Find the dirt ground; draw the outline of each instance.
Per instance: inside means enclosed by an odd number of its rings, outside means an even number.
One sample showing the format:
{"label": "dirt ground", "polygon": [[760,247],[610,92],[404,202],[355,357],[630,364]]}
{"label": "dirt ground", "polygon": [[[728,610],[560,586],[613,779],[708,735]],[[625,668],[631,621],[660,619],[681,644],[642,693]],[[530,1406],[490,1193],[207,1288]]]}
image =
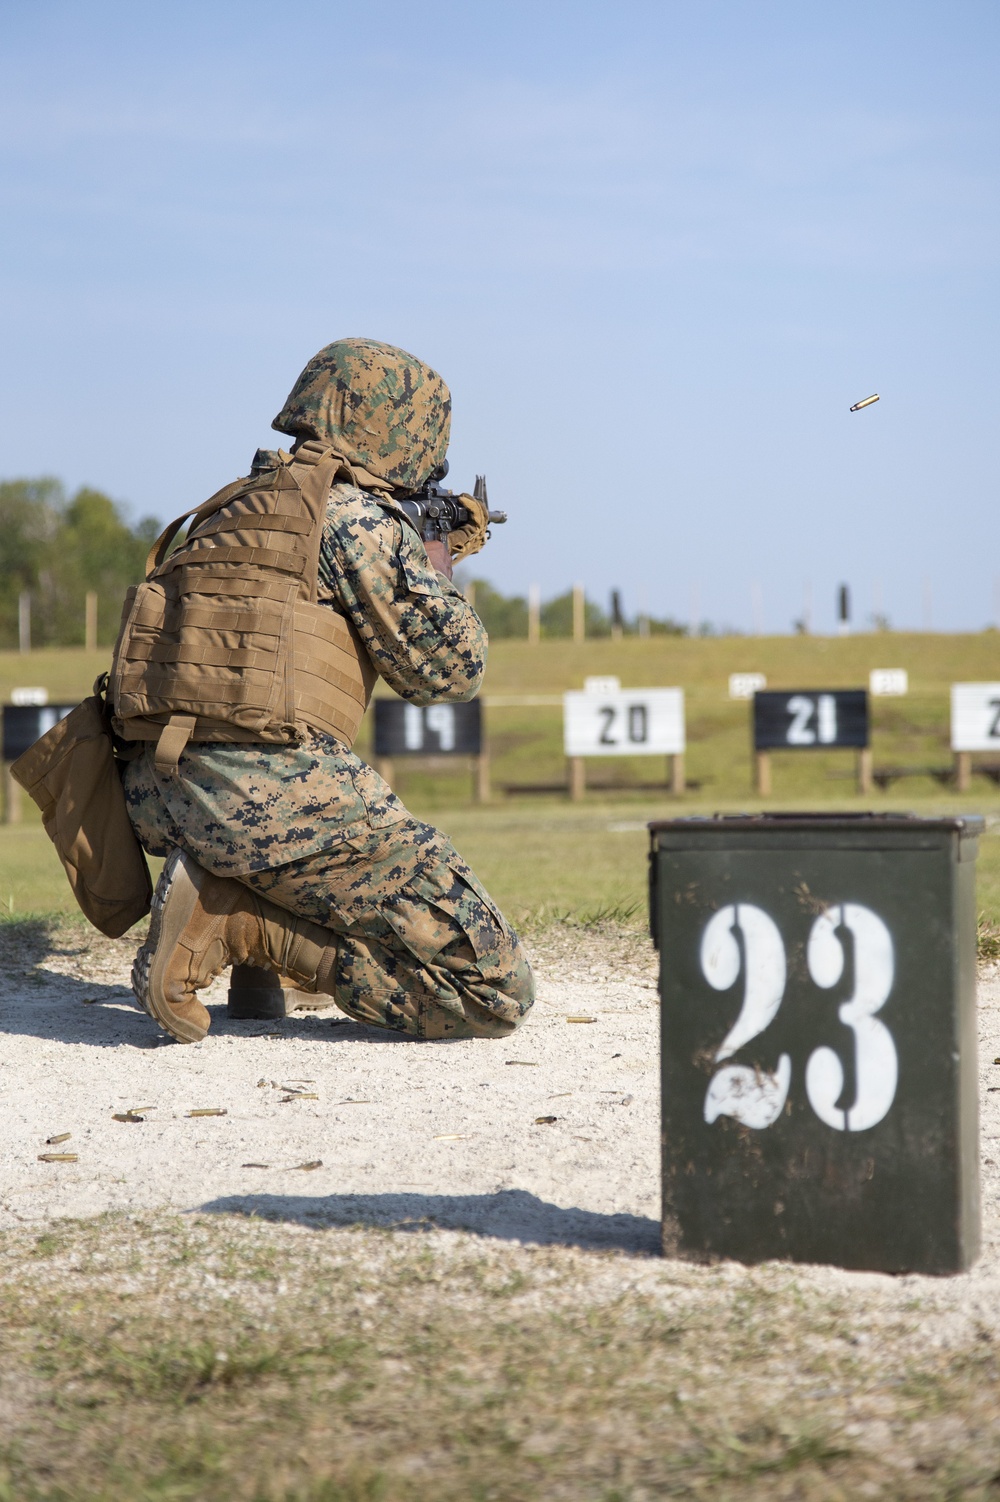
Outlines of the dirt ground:
{"label": "dirt ground", "polygon": [[[172,1043],[133,1005],[128,982],[133,943],[113,943],[67,925],[42,958],[26,944],[8,960],[0,987],[0,1016],[5,1037],[0,1073],[5,1139],[0,1156],[0,1227],[113,1210],[225,1209],[325,1222],[392,1224],[409,1215],[483,1234],[650,1253],[658,1238],[658,1096],[655,974],[645,941],[628,933],[587,942],[566,933],[550,937],[540,968],[539,997],[528,1026],[502,1041],[413,1042],[352,1023],[334,1008],[270,1023],[228,1021],[225,977],[208,993],[214,1021],[206,1041],[190,1047]],[[78,1154],[77,1163],[40,1164],[49,1137],[72,1134],[54,1149]],[[190,1116],[199,1109],[226,1112],[218,1116]],[[143,1121],[116,1120],[131,1111]]]}
{"label": "dirt ground", "polygon": [[[278,1343],[286,1354],[318,1316],[371,1330],[363,1359],[378,1353],[381,1397],[420,1407],[415,1385],[423,1348],[429,1387],[464,1361],[461,1408],[477,1383],[501,1382],[504,1436],[484,1439],[473,1471],[438,1439],[404,1440],[353,1408],[342,1432],[368,1480],[333,1483],[310,1457],[308,1486],[293,1465],[260,1497],[338,1499],[459,1497],[641,1499],[660,1497],[993,1497],[1000,1489],[1000,972],[983,971],[980,987],[984,1250],[971,1272],[954,1278],[892,1277],[786,1264],[701,1266],[659,1258],[657,1007],[654,960],[644,938],[624,930],[550,930],[534,944],[540,999],[525,1029],[504,1042],[412,1043],[381,1035],[326,1011],[266,1024],[227,1021],[224,984],[215,988],[212,1032],[194,1048],[167,1043],[131,1004],[127,977],[133,949],[69,924],[56,930],[7,927],[2,978],[0,1234],[8,1309],[0,1415],[20,1448],[0,1454],[0,1497],[131,1497],[128,1481],[114,1482],[98,1417],[78,1423],[64,1463],[103,1477],[74,1492],[42,1449],[38,1406],[78,1357],[38,1364],[54,1329],[78,1329],[78,1349],[118,1352],[80,1369],[81,1391],[102,1382],[147,1407],[135,1449],[119,1413],[115,1466],[174,1465],[150,1438],[150,1403],[180,1357],[162,1358],[152,1391],[123,1376],[121,1352],[188,1331],[190,1352],[218,1320],[226,1349],[248,1332],[289,1322]],[[218,1475],[168,1495],[213,1498],[246,1485],[230,1452]],[[222,1390],[215,1356],[184,1379],[184,1404]],[[75,1153],[76,1162],[40,1162],[42,1153]],[[227,1378],[223,1403],[244,1402]]]}

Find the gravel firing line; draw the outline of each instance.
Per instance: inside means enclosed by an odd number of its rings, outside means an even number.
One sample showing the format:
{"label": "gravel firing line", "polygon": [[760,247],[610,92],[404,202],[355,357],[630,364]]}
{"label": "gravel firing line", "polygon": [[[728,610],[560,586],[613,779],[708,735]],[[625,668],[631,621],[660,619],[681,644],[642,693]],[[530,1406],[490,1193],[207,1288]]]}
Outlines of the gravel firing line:
{"label": "gravel firing line", "polygon": [[[209,1210],[255,1213],[307,1225],[428,1223],[493,1237],[649,1254],[658,1249],[658,1010],[653,956],[642,940],[619,931],[594,936],[555,930],[536,949],[539,1003],[521,1031],[504,1040],[418,1043],[355,1025],[333,1009],[276,1023],[233,1023],[226,1017],[224,978],[208,994],[214,1026],[204,1043],[182,1047],[163,1039],[132,1003],[128,983],[133,943],[111,943],[67,926],[40,958],[15,943],[0,978],[0,1092],[5,1130],[0,1152],[0,1228],[114,1211]],[[1000,1292],[1000,1064],[1000,970],[980,978],[980,1056],[984,1253],[963,1286]],[[77,1154],[77,1162],[38,1162],[44,1152]]]}
{"label": "gravel firing line", "polygon": [[[6,1128],[0,1154],[0,1227],[116,1211],[224,1209],[317,1223],[427,1221],[504,1237],[654,1251],[658,1239],[656,998],[649,958],[624,955],[624,979],[551,980],[542,964],[538,1002],[525,1028],[505,1040],[419,1043],[358,1026],[333,1009],[270,1023],[230,1023],[225,1010],[225,977],[206,993],[214,1024],[204,1043],[183,1046],[168,1042],[133,1004],[127,982],[133,945],[106,943],[63,929],[57,949],[38,963],[7,964],[0,988],[0,1024],[6,1035],[0,1063],[0,1099]],[[77,1162],[39,1162],[46,1151],[77,1154]]]}

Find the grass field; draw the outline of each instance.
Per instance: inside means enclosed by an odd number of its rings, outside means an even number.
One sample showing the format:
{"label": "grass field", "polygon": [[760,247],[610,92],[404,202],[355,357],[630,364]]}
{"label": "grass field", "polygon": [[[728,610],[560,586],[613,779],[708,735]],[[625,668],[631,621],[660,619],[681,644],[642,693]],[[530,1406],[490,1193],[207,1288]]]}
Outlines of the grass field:
{"label": "grass field", "polygon": [[1,1234],[5,1320],[2,1402],[13,1423],[0,1438],[0,1497],[5,1502],[485,1502],[852,1502],[988,1502],[997,1495],[997,1353],[992,1319],[961,1335],[949,1328],[947,1293],[909,1279],[897,1298],[872,1279],[806,1278],[789,1265],[720,1268],[443,1237],[418,1224],[374,1232],[202,1216],[115,1216]]}
{"label": "grass field", "polygon": [[[771,687],[864,687],[872,667],[906,667],[911,679],[907,698],[872,701],[874,765],[948,768],[949,685],[958,680],[1000,679],[1000,633],[961,636],[884,634],[836,638],[809,637],[563,641],[499,641],[492,647],[484,695],[553,694],[582,685],[585,674],[615,673],[626,686],[682,685],[686,692],[689,778],[700,785],[680,801],[640,787],[665,775],[659,758],[624,758],[590,763],[588,778],[596,786],[583,805],[570,805],[564,797],[497,797],[489,808],[471,807],[467,766],[441,771],[396,761],[396,787],[413,812],[445,827],[501,905],[524,924],[563,914],[583,918],[609,913],[641,923],[645,900],[646,820],[684,814],[751,811],[765,807],[750,791],[748,705],[728,700],[728,674],[737,671],[764,671]],[[982,843],[979,867],[980,906],[993,923],[1000,923],[1000,789],[984,777],[974,777],[971,793],[957,796],[928,775],[911,776],[864,800],[854,794],[849,753],[783,753],[773,756],[774,808],[804,807],[985,814],[990,826]],[[488,721],[495,786],[564,779],[560,707],[490,707]],[[22,826],[0,827],[0,916],[73,910],[63,875],[29,805]],[[80,698],[107,663],[107,654],[67,650],[0,654],[0,699],[18,683],[46,686],[53,701]],[[632,785],[613,793],[599,786],[612,778]],[[370,751],[370,726],[366,721],[357,749]]]}
{"label": "grass field", "polygon": [[[902,667],[909,672],[910,692],[905,698],[872,700],[874,765],[947,770],[951,762],[948,739],[949,691],[951,682],[1000,679],[1000,632],[990,631],[971,635],[881,633],[840,638],[796,637],[597,639],[578,644],[557,638],[539,644],[508,640],[492,644],[484,691],[485,697],[559,693],[580,686],[589,674],[617,674],[625,687],[681,686],[685,689],[688,739],[687,772],[701,797],[719,803],[746,798],[750,789],[749,706],[728,699],[728,674],[738,671],[763,671],[770,687],[866,687],[871,668]],[[490,706],[488,729],[496,785],[565,779],[559,706]],[[48,688],[52,700],[72,700],[87,693],[96,675],[108,666],[108,655],[74,650],[0,654],[0,699],[7,700],[12,686],[34,683]],[[849,753],[787,753],[773,756],[775,799],[821,801],[850,795],[852,764]],[[415,802],[453,804],[466,796],[465,768],[433,774],[398,761],[399,792]],[[661,781],[665,772],[658,758],[607,758],[590,763],[591,781]],[[911,803],[938,798],[941,786],[925,774],[895,785]],[[971,798],[980,801],[994,786],[976,778]],[[357,746],[363,755],[370,749],[370,724],[365,723]]]}

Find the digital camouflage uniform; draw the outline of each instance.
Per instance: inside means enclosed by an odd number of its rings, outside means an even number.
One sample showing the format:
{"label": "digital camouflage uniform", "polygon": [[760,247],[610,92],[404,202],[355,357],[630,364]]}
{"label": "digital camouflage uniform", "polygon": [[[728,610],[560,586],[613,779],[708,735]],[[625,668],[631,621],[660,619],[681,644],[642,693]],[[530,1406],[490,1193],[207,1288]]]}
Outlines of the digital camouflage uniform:
{"label": "digital camouflage uniform", "polygon": [[[345,1012],[362,1021],[423,1037],[508,1034],[533,1004],[533,980],[517,937],[443,834],[413,818],[384,781],[343,743],[314,731],[298,745],[189,743],[174,774],[157,770],[152,745],[127,765],[124,778],[129,814],[145,850],[161,856],[178,846],[217,876],[236,878],[283,908],[330,928],[338,946],[334,999]],[[341,341],[324,349],[306,368],[274,425],[281,431],[334,444],[370,486],[336,484],[330,492],[320,558],[320,600],[350,619],[381,676],[403,699],[420,704],[473,698],[483,679],[487,642],[482,624],[458,590],[432,568],[420,538],[393,503],[387,485],[416,489],[442,460],[447,446],[450,403],[443,381],[414,358],[371,341]]]}

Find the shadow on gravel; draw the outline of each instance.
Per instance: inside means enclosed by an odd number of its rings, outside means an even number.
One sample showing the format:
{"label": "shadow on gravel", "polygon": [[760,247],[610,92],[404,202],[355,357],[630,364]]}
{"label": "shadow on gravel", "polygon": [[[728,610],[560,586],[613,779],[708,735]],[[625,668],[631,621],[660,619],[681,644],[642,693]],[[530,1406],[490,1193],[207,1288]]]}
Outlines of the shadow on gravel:
{"label": "shadow on gravel", "polygon": [[626,1214],[607,1214],[557,1206],[523,1190],[505,1190],[485,1195],[443,1195],[400,1193],[314,1197],[271,1195],[228,1196],[211,1201],[199,1208],[206,1213],[235,1214],[276,1222],[289,1222],[317,1229],[335,1226],[378,1227],[415,1234],[441,1228],[529,1244],[574,1246],[588,1250],[615,1250],[642,1255],[656,1255],[660,1249],[660,1224],[652,1219]]}
{"label": "shadow on gravel", "polygon": [[129,1009],[132,998],[128,987],[61,975],[45,965],[53,956],[86,955],[94,941],[86,929],[78,934],[57,919],[39,918],[0,923],[0,1033],[75,1044],[88,1043],[101,1047],[129,1044],[149,1047],[150,1022]]}
{"label": "shadow on gravel", "polygon": [[11,996],[9,990],[0,1001],[0,1035],[16,1035],[69,1044],[86,1044],[100,1048],[127,1046],[146,1048],[157,1046],[158,1031],[146,1016],[136,1011],[129,988],[90,981],[86,982],[38,971],[25,977],[17,995]]}
{"label": "shadow on gravel", "polygon": [[[7,1034],[96,1047],[180,1047],[137,1007],[130,987],[63,975],[45,968],[41,961],[61,948],[54,944],[32,960],[21,954],[18,967],[0,957],[6,983],[0,996],[0,1036]],[[332,1043],[358,1042],[440,1048],[453,1047],[456,1040],[417,1041],[407,1036],[356,1023],[333,1006],[315,1013],[303,1011],[284,1018],[265,1020],[238,1020],[229,1018],[225,1004],[210,1004],[211,1026],[204,1047],[223,1039],[282,1039]]]}
{"label": "shadow on gravel", "polygon": [[35,918],[0,918],[0,961],[5,967],[38,963],[60,947],[59,931],[60,927],[60,918],[43,916]]}
{"label": "shadow on gravel", "polygon": [[[129,986],[62,974],[45,963],[57,956],[86,956],[95,944],[105,958],[112,941],[96,940],[87,928],[75,931],[57,919],[41,918],[0,922],[0,1033],[103,1048],[120,1046],[145,1048],[178,1046],[138,1009]],[[284,1038],[343,1043],[415,1044],[413,1038],[353,1022],[333,1004],[316,1012],[302,1011],[285,1018],[266,1020],[231,1020],[224,1004],[209,1004],[212,1021],[206,1045],[223,1038]],[[125,971],[142,936],[134,934],[118,942]],[[436,1040],[419,1047],[451,1047],[455,1040]]]}

